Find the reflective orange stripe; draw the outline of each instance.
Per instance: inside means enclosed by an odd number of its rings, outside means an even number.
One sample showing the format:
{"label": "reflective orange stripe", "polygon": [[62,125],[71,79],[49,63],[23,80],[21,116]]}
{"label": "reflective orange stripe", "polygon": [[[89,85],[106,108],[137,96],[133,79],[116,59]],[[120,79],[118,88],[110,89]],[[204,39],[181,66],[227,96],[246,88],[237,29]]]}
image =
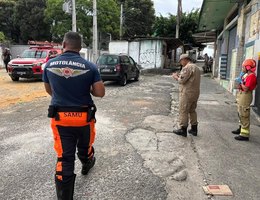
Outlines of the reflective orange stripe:
{"label": "reflective orange stripe", "polygon": [[[60,161],[58,161],[56,165],[56,171],[58,172],[62,172],[62,162]],[[62,180],[62,176],[60,175],[56,175],[57,179]]]}
{"label": "reflective orange stripe", "polygon": [[62,170],[62,162],[58,161],[56,165],[56,171],[61,172]]}
{"label": "reflective orange stripe", "polygon": [[94,143],[96,134],[95,123],[93,119],[90,123],[90,145],[92,146]]}
{"label": "reflective orange stripe", "polygon": [[60,175],[56,175],[56,178],[62,181],[62,176]]}
{"label": "reflective orange stripe", "polygon": [[59,112],[59,119],[61,120],[56,121],[53,117],[52,120],[52,124],[56,125],[67,126],[79,127],[88,125],[89,123],[87,121],[87,113],[85,112]]}
{"label": "reflective orange stripe", "polygon": [[57,157],[62,157],[62,155],[63,151],[61,142],[59,133],[57,128],[55,124],[51,123],[52,131],[53,129],[54,144],[54,148],[57,154]]}
{"label": "reflective orange stripe", "polygon": [[[57,127],[52,122],[51,126],[53,131],[54,143],[54,148],[57,154],[58,159],[59,158],[63,157],[62,156],[63,151],[60,137]],[[62,161],[61,163],[60,161],[56,163],[56,171],[58,172],[62,172]],[[57,179],[62,180],[62,176],[60,175],[56,175],[56,177]]]}
{"label": "reflective orange stripe", "polygon": [[90,139],[88,153],[90,159],[92,156],[92,154],[90,155],[92,148],[93,145],[95,140],[96,132],[94,118],[90,123]]}

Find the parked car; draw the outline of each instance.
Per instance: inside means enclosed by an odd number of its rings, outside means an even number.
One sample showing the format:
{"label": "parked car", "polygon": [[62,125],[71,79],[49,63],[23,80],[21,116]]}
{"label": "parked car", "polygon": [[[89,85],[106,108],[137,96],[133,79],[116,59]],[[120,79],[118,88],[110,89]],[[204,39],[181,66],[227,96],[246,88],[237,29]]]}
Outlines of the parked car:
{"label": "parked car", "polygon": [[140,70],[138,65],[134,60],[133,58],[127,55],[121,54],[103,54],[98,58],[97,63],[98,68],[102,79],[104,81],[117,81],[121,86],[125,86],[126,85],[128,80],[133,79],[138,82],[140,74]]}
{"label": "parked car", "polygon": [[8,64],[8,73],[12,80],[15,81],[19,81],[19,78],[34,78],[41,79],[43,71],[42,66],[45,63],[50,59],[57,56],[57,55],[61,54],[61,49],[59,48],[55,48],[51,45],[47,44],[47,42],[41,42],[40,45],[34,45],[30,46],[30,48],[26,50],[17,58],[11,60]]}

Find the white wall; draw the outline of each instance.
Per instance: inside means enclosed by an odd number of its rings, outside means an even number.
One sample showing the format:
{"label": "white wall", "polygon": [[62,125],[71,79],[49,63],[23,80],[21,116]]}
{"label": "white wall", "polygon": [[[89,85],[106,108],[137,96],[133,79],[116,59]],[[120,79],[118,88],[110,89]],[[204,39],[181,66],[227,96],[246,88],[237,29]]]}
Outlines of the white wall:
{"label": "white wall", "polygon": [[140,49],[140,42],[130,42],[129,45],[129,55],[136,61],[134,62],[140,63],[140,53],[139,55]]}
{"label": "white wall", "polygon": [[112,41],[114,42],[110,42],[109,45],[109,53],[114,54],[121,54],[119,53],[128,54],[129,52],[128,41]]}
{"label": "white wall", "polygon": [[145,41],[140,41],[140,53],[139,64],[145,69],[158,68],[162,68],[164,65],[165,59],[165,55],[163,55],[163,40],[143,40]]}
{"label": "white wall", "polygon": [[164,57],[162,50],[163,50],[163,40],[143,40],[141,41],[135,41],[131,42],[123,41],[113,41],[109,43],[109,53],[116,53],[114,54],[124,53],[130,55],[142,68],[147,69],[155,68],[159,68],[163,67],[165,58]]}
{"label": "white wall", "polygon": [[[81,57],[82,57],[87,60],[96,64],[96,61],[94,61],[93,52],[93,50],[88,48],[82,48],[80,51],[80,53]],[[108,51],[98,51],[98,56],[104,53],[108,53]]]}
{"label": "white wall", "polygon": [[146,40],[140,42],[140,56],[139,63],[144,69],[157,68],[161,68],[163,67],[165,58],[162,51],[163,51],[163,41],[161,40]]}

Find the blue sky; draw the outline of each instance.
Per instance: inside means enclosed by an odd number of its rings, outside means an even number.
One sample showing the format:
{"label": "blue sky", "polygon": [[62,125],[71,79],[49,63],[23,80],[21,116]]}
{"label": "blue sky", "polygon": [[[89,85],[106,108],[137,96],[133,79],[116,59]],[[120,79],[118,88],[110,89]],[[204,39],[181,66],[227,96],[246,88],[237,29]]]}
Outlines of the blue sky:
{"label": "blue sky", "polygon": [[[157,16],[160,15],[161,12],[162,16],[168,16],[168,13],[175,14],[176,14],[177,10],[177,8],[178,0],[153,0],[154,2],[155,12]],[[182,0],[182,6],[183,12],[189,12],[194,8],[201,8],[201,7],[203,0]]]}

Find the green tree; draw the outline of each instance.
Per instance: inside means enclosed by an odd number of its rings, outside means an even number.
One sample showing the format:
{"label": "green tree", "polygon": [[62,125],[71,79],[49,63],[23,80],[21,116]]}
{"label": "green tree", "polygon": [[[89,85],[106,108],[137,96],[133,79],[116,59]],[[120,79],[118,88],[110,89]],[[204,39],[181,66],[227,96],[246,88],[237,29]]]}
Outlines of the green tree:
{"label": "green tree", "polygon": [[114,39],[118,39],[119,38],[119,34],[120,16],[120,9],[116,1],[114,0],[98,0],[97,4],[98,16],[97,14],[98,24],[98,29],[100,33],[104,33],[105,34],[110,33]]}
{"label": "green tree", "polygon": [[16,42],[18,42],[19,34],[19,29],[15,26],[14,21],[14,14],[13,16],[15,5],[16,5],[16,1],[11,0],[9,1],[4,0],[0,0],[0,30],[5,34],[6,38],[10,39]]}
{"label": "green tree", "polygon": [[153,28],[154,36],[165,37],[175,37],[176,29],[176,16],[170,14],[169,17],[164,17],[161,15],[156,17]]}
{"label": "green tree", "polygon": [[[180,30],[180,40],[181,40],[185,43],[194,44],[195,42],[192,36],[192,34],[196,32],[198,24],[199,18],[199,9],[195,10],[190,11],[192,12],[187,13],[183,13],[181,17]],[[165,17],[161,16],[157,17],[156,18],[153,29],[154,33],[154,36],[165,37],[175,37],[176,33],[176,16],[170,14],[169,17]]]}
{"label": "green tree", "polygon": [[44,22],[47,24],[49,24],[50,30],[50,32],[52,36],[51,40],[57,42],[61,42],[63,37],[66,32],[72,29],[71,26],[72,22],[71,21],[71,15],[67,14],[62,10],[62,6],[64,2],[64,0],[47,0],[46,4],[46,8],[44,12],[44,17],[45,15]]}
{"label": "green tree", "polygon": [[[130,38],[136,36],[147,36],[152,34],[152,29],[155,18],[155,12],[153,2],[150,0],[138,0],[140,1],[133,0],[124,0],[126,1],[122,1],[124,8],[124,18],[123,16],[124,21],[123,25],[123,29],[124,35],[123,33],[124,38]],[[121,1],[118,2],[121,3]]]}
{"label": "green tree", "polygon": [[44,21],[44,11],[46,7],[46,0],[17,0],[15,7],[14,17],[16,26],[19,28],[20,32],[20,38],[23,43],[25,43],[29,40],[48,40],[51,38],[50,31],[50,26],[46,23]]}
{"label": "green tree", "polygon": [[197,30],[199,19],[199,9],[195,9],[197,10],[192,10],[192,11],[188,13],[184,13],[182,16],[180,26],[180,39],[185,43],[194,44],[195,42],[192,36]]}
{"label": "green tree", "polygon": [[[71,14],[67,14],[62,10],[62,6],[64,2],[63,0],[47,0],[47,7],[45,11],[45,20],[51,27],[52,40],[61,42],[64,34],[72,29],[72,19]],[[117,5],[115,0],[97,0],[97,13],[98,29],[100,33],[104,33],[105,36],[108,33],[112,34],[113,38],[117,38],[119,33],[119,9]],[[93,0],[77,0],[76,5],[77,31],[82,34],[84,43],[88,46],[92,46],[92,38],[93,16]]]}

